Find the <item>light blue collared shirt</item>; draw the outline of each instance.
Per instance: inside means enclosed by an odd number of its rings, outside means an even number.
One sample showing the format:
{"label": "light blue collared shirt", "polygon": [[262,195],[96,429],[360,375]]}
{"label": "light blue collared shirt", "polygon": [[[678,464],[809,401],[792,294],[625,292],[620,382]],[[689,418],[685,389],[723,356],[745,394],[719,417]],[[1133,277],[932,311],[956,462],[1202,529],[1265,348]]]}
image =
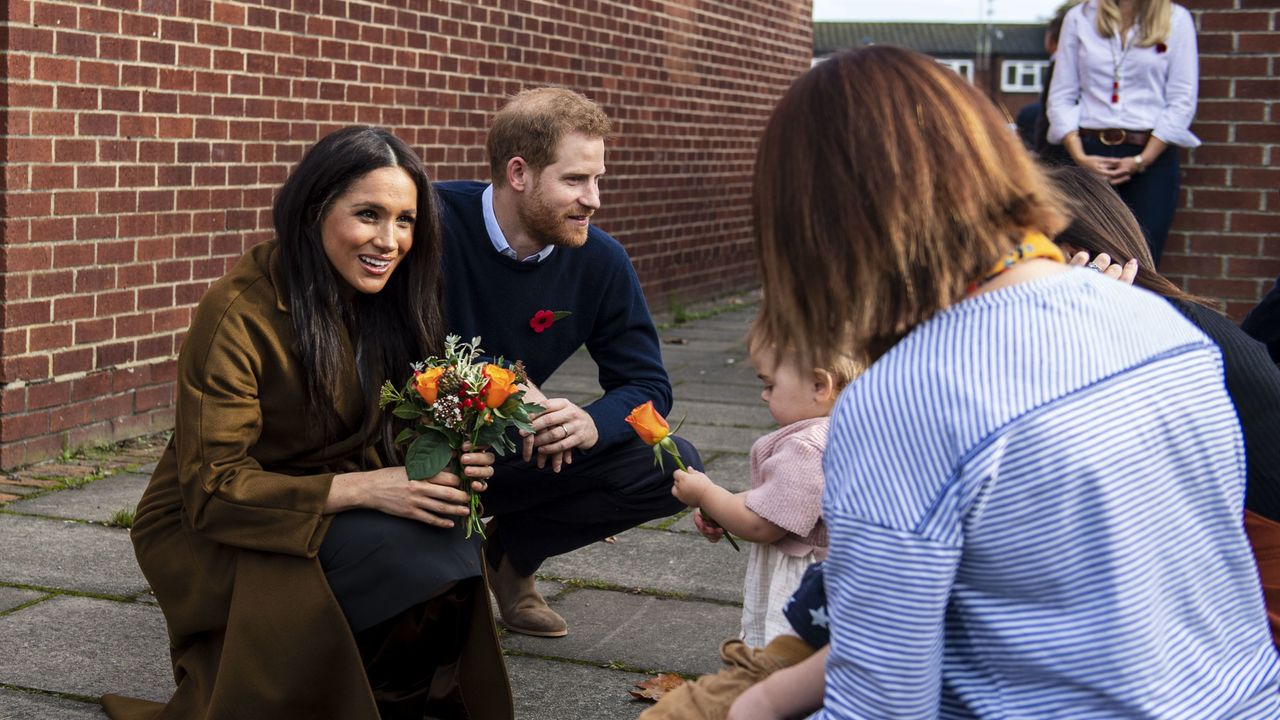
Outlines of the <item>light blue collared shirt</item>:
{"label": "light blue collared shirt", "polygon": [[[511,247],[497,221],[493,205],[493,187],[490,183],[482,193],[482,208],[486,227],[489,237],[496,251],[510,258],[519,260],[515,250]],[[548,244],[540,252],[525,258],[522,262],[539,263],[546,259],[554,250],[556,246]]]}

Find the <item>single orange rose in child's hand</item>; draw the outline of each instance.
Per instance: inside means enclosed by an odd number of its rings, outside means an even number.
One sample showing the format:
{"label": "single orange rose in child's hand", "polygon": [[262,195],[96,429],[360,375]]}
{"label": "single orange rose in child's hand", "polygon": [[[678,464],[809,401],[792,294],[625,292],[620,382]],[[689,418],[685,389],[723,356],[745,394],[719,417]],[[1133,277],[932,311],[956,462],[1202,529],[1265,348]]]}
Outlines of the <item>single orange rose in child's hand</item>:
{"label": "single orange rose in child's hand", "polygon": [[516,375],[513,371],[494,364],[486,364],[483,370],[483,374],[488,380],[484,388],[485,403],[488,408],[500,408],[512,394],[516,392]]}
{"label": "single orange rose in child's hand", "polygon": [[665,418],[656,411],[652,401],[647,402],[633,409],[625,420],[645,443],[651,446],[655,446],[669,436],[671,431]]}
{"label": "single orange rose in child's hand", "polygon": [[429,404],[435,402],[438,396],[438,385],[440,377],[444,374],[446,368],[442,367],[428,367],[424,371],[415,373],[414,380],[414,387],[425,402]]}
{"label": "single orange rose in child's hand", "polygon": [[[672,457],[680,471],[690,472],[683,462],[677,446],[671,436],[683,423],[683,419],[675,430],[671,429],[666,419],[656,411],[652,401],[647,402],[634,408],[625,420],[645,443],[653,447],[655,464],[662,468],[662,455],[664,451]],[[695,486],[700,481],[711,482],[706,476],[697,471],[693,471],[696,475],[688,474]],[[674,480],[672,489],[673,495],[682,500],[679,480]],[[741,550],[732,537],[726,532],[724,536],[735,550]],[[712,520],[704,512],[703,519]]]}

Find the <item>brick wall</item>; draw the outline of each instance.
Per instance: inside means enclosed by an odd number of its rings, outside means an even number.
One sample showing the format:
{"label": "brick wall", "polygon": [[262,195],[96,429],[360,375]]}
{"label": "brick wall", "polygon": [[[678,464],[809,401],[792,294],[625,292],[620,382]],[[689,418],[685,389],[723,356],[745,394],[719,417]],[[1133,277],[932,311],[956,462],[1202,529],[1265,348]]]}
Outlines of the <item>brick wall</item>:
{"label": "brick wall", "polygon": [[610,145],[605,203],[597,221],[627,245],[656,308],[753,284],[748,199],[755,138],[773,102],[796,74],[808,67],[811,41],[809,1],[737,0],[730,2],[611,0],[392,1],[276,0],[242,2],[199,0],[8,0],[4,33],[3,197],[0,257],[0,467],[13,467],[95,441],[117,439],[171,426],[174,358],[199,296],[248,246],[269,238],[271,194],[309,143],[339,126],[361,122],[389,127],[417,148],[438,179],[488,177],[482,147],[488,117],[510,93],[552,82],[580,89],[605,105],[619,134]]}
{"label": "brick wall", "polygon": [[1280,273],[1280,152],[1280,2],[1275,0],[1179,0],[1196,15],[1201,73],[1199,105],[1193,130],[1204,144],[1185,154],[1182,204],[1177,214],[1160,269],[1192,292],[1223,300],[1228,313],[1238,321],[1273,284]]}

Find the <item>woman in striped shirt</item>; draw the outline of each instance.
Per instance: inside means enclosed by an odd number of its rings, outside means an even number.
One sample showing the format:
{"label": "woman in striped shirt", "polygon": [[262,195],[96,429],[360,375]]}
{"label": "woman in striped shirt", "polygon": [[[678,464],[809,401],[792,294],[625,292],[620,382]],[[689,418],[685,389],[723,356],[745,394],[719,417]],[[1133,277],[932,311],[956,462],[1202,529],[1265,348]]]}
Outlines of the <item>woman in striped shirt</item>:
{"label": "woman in striped shirt", "polygon": [[1279,660],[1270,641],[1254,564],[1242,528],[1244,464],[1239,424],[1223,386],[1221,359],[1214,344],[1163,300],[1095,273],[1067,267],[1048,238],[1065,225],[1057,197],[988,100],[925,55],[879,46],[835,55],[802,75],[778,104],[762,138],[755,173],[756,221],[765,300],[762,312],[772,338],[813,355],[807,362],[863,347],[872,365],[841,397],[831,419],[823,511],[831,537],[825,577],[831,633],[822,718],[1280,718]]}

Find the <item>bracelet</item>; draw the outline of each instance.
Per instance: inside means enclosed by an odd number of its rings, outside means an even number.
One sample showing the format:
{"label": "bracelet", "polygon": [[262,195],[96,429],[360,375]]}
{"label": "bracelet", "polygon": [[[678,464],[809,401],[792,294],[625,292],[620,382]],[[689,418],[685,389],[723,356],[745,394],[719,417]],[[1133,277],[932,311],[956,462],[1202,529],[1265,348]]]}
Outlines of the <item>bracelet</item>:
{"label": "bracelet", "polygon": [[1135,164],[1135,171],[1139,173],[1143,172],[1145,169],[1145,162],[1141,154],[1138,154],[1132,157]]}

